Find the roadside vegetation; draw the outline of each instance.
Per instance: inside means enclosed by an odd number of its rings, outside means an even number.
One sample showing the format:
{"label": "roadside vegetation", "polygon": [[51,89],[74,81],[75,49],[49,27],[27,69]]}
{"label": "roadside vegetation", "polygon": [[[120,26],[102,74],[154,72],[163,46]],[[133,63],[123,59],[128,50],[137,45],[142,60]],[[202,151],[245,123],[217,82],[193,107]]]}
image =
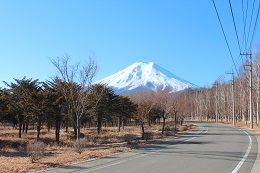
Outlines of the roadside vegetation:
{"label": "roadside vegetation", "polygon": [[[253,126],[255,128],[259,125],[260,103],[260,54],[259,50],[251,60],[249,56],[240,67],[239,66],[236,72],[234,69],[234,81],[231,80],[227,81],[223,79],[232,79],[232,75],[228,74],[226,76],[220,76],[211,87],[207,87],[201,88],[195,90],[187,89],[184,91],[186,96],[190,98],[190,104],[193,109],[192,113],[190,114],[190,118],[205,121],[215,121],[223,123],[232,123],[233,119],[233,112],[235,116],[234,120],[235,124],[244,125],[249,126],[251,121],[250,118],[250,110],[252,110]],[[250,87],[250,70],[249,65],[252,65],[252,87]],[[250,88],[252,88],[252,101],[250,98]],[[234,93],[232,87],[232,86],[234,83]],[[252,104],[250,105],[250,99]]]}
{"label": "roadside vegetation", "polygon": [[190,113],[188,107],[179,93],[169,93],[167,88],[162,91],[141,91],[137,93],[129,95],[118,95],[110,88],[102,84],[93,84],[92,80],[98,69],[98,67],[91,57],[88,62],[84,64],[70,64],[70,56],[64,56],[51,61],[57,69],[58,73],[56,77],[50,80],[42,82],[37,79],[28,78],[16,79],[10,83],[5,82],[6,88],[0,88],[0,154],[1,170],[5,170],[5,172],[25,172],[65,165],[77,161],[92,159],[120,152],[128,151],[132,148],[136,148],[141,147],[150,141],[161,141],[165,140],[165,136],[174,136],[178,134],[182,134],[187,130],[195,128],[191,125],[185,124],[185,129],[183,122],[185,116]]}

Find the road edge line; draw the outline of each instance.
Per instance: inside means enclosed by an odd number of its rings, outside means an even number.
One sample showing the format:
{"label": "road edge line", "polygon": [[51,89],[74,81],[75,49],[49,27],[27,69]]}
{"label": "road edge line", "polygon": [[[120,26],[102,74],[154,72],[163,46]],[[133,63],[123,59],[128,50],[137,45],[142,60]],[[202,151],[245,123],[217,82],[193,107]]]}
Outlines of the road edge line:
{"label": "road edge line", "polygon": [[[244,162],[247,158],[250,152],[252,145],[252,139],[250,135],[248,134],[249,133],[243,130],[244,133],[246,133],[249,139],[249,144],[247,150],[245,154],[238,164],[237,165],[233,170],[231,173],[237,173],[237,172],[243,164]],[[242,131],[241,128],[240,130]]]}

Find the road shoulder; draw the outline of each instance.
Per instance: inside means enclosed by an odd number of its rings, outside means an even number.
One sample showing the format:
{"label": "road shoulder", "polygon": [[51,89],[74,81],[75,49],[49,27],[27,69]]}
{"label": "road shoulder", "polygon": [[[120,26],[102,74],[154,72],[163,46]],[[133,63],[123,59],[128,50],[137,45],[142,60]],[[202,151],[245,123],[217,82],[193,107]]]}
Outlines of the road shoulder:
{"label": "road shoulder", "polygon": [[[160,143],[154,143],[156,144],[151,144],[146,146],[139,149],[135,149],[129,152],[124,153],[120,153],[110,156],[90,161],[84,161],[80,163],[75,164],[61,167],[43,171],[41,172],[48,173],[60,173],[77,172],[81,172],[82,170],[86,170],[83,172],[89,172],[93,170],[102,169],[107,167],[103,165],[113,165],[124,162],[141,157],[147,155],[147,151],[151,151],[151,149],[157,149],[156,145],[160,146]],[[183,135],[179,136],[177,139],[173,137],[172,138],[175,144],[179,143],[183,143],[180,141],[188,140],[185,138],[191,138],[195,136],[199,135],[203,132],[204,128],[198,126],[197,130],[193,131],[190,133]]]}
{"label": "road shoulder", "polygon": [[259,173],[260,169],[260,134],[257,132],[253,130],[248,130],[247,128],[247,132],[248,131],[255,136],[257,141],[258,147],[258,151],[256,159],[254,164],[250,173]]}

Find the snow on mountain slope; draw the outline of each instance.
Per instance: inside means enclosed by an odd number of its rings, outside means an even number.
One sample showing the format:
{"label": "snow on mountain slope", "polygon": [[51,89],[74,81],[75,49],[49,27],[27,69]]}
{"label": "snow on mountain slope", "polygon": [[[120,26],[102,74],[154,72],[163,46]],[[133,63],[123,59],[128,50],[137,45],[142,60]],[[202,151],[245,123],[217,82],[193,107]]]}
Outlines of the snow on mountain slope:
{"label": "snow on mountain slope", "polygon": [[176,76],[153,62],[137,62],[119,72],[114,74],[101,80],[94,83],[99,83],[106,84],[114,89],[116,93],[120,94],[132,92],[137,91],[141,89],[147,89],[156,91],[158,89],[164,89],[167,87],[172,91],[179,91],[189,87],[191,88],[199,86],[197,86],[181,78]]}

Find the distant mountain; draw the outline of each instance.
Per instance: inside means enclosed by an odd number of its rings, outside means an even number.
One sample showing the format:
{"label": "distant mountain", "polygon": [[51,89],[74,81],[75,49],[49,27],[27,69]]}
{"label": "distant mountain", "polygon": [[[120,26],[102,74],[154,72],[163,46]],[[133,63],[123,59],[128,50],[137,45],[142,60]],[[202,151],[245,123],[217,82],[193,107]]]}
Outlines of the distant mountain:
{"label": "distant mountain", "polygon": [[114,89],[116,94],[122,94],[131,93],[139,90],[146,89],[155,91],[159,89],[165,89],[167,86],[171,92],[178,91],[182,90],[186,88],[194,88],[199,87],[175,75],[161,67],[153,62],[137,62],[126,68],[114,74],[94,83],[99,83],[106,84]]}

